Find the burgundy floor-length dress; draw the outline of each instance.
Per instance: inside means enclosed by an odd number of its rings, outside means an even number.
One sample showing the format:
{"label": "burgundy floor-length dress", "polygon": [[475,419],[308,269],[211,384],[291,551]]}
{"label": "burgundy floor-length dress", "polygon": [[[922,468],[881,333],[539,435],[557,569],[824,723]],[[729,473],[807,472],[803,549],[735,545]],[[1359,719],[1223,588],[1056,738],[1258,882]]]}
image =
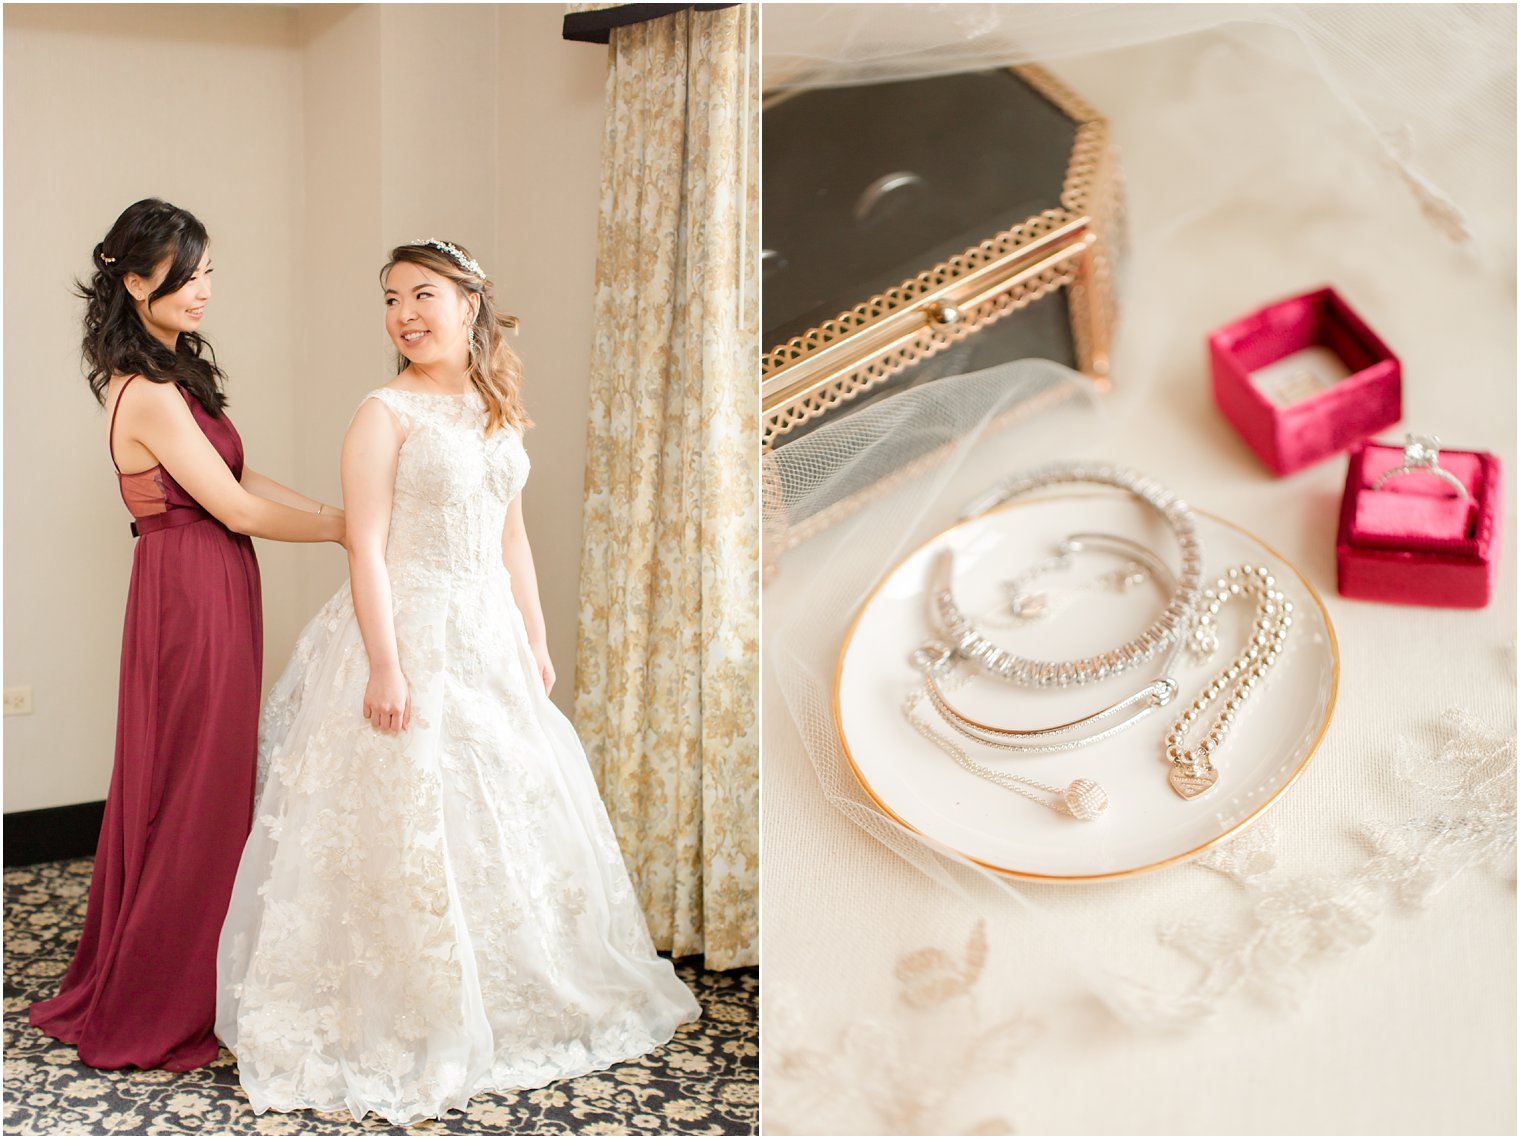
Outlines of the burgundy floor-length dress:
{"label": "burgundy floor-length dress", "polygon": [[[135,550],[123,635],[115,759],[81,941],[57,996],[31,1006],[30,1022],[60,1040],[77,1044],[80,1060],[91,1067],[189,1069],[212,1062],[219,1048],[214,1032],[217,941],[253,812],[262,653],[260,576],[250,538],[233,533],[207,512],[159,466],[143,473],[119,474],[122,496],[134,517]],[[243,465],[242,442],[229,419],[209,416],[192,395],[179,388],[199,426],[239,480]]]}

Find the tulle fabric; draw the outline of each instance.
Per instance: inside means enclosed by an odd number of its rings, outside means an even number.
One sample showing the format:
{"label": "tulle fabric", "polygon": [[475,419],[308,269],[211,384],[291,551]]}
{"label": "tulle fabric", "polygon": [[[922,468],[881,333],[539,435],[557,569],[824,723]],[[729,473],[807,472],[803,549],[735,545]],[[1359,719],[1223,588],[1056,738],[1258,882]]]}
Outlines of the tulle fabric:
{"label": "tulle fabric", "polygon": [[1106,422],[1097,386],[1088,378],[1052,361],[1028,359],[942,380],[895,395],[830,423],[767,455],[766,544],[773,568],[764,606],[767,683],[778,696],[769,702],[768,747],[802,748],[816,771],[824,794],[845,816],[924,874],[959,892],[978,880],[1015,893],[1007,882],[899,822],[865,797],[840,745],[832,702],[834,672],[846,627],[884,571],[955,517],[970,498],[1007,474],[1062,457],[1065,443],[1095,434]]}
{"label": "tulle fabric", "polygon": [[532,1087],[611,1065],[655,1048],[701,1011],[668,962],[656,956],[587,763],[571,726],[545,695],[498,548],[505,506],[526,476],[526,457],[512,432],[484,441],[475,405],[430,404],[397,400],[406,429],[389,548],[397,642],[411,697],[411,724],[405,733],[379,733],[360,717],[369,665],[346,584],[311,621],[265,706],[261,727],[260,795],[220,945],[217,1032],[238,1059],[241,1079],[255,1110],[348,1109],[357,1120],[370,1110],[399,1125],[439,1116],[484,1090]]}
{"label": "tulle fabric", "polygon": [[[976,4],[772,4],[766,14],[764,66],[767,91],[824,84],[874,83],[1027,63],[1061,63],[1188,37],[1209,36],[1298,69],[1306,86],[1322,86],[1416,198],[1427,218],[1455,240],[1490,246],[1483,259],[1502,272],[1512,266],[1515,229],[1512,162],[1494,178],[1493,159],[1503,160],[1515,131],[1515,10],[1513,5],[1390,4]],[[1215,203],[1252,194],[1263,170],[1222,155],[1201,180],[1191,168],[1193,156],[1217,153],[1224,138],[1248,148],[1261,134],[1252,124],[1259,92],[1231,90],[1226,76],[1214,76],[1206,93],[1181,115],[1171,106],[1165,84],[1135,85],[1131,101],[1185,156],[1179,165],[1191,201]],[[1308,147],[1326,137],[1345,139],[1345,128],[1332,117],[1298,117],[1293,120]]]}

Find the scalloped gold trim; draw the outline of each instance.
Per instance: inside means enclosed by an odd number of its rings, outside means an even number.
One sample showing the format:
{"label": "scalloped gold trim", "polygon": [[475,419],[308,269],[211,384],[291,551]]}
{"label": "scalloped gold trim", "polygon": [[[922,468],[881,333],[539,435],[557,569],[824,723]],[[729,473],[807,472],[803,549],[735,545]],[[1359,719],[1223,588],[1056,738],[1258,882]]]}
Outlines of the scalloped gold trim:
{"label": "scalloped gold trim", "polygon": [[974,312],[944,332],[920,334],[893,350],[860,363],[847,376],[829,383],[765,414],[766,451],[772,439],[789,433],[797,427],[848,401],[863,395],[912,365],[932,357],[960,340],[1058,289],[1073,284],[1079,272],[1073,263],[1061,267],[1048,269],[997,294]]}
{"label": "scalloped gold trim", "polygon": [[1102,116],[1073,90],[1042,66],[1035,64],[1027,64],[1013,68],[1028,84],[1071,118],[1077,122],[1101,121]]}
{"label": "scalloped gold trim", "polygon": [[[1098,378],[1106,377],[1113,312],[1110,262],[1104,240],[1117,198],[1117,165],[1112,159],[1107,124],[1094,110],[1041,67],[1013,68],[1036,91],[1078,122],[1058,209],[1047,210],[771,349],[761,357],[762,452],[801,425],[875,388],[890,377],[1056,289],[1069,289],[1073,341],[1079,369]],[[923,315],[939,302],[956,305],[963,315],[956,325],[938,325]],[[1005,271],[1002,281],[985,288],[981,279]],[[1070,243],[1052,252],[1045,247],[1064,240]]]}

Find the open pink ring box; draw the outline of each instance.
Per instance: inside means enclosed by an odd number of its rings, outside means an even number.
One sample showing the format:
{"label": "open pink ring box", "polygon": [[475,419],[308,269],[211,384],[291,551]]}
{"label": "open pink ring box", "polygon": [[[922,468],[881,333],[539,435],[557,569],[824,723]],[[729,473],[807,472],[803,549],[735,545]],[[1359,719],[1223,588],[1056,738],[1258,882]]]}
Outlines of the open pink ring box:
{"label": "open pink ring box", "polygon": [[1267,305],[1213,332],[1209,338],[1213,392],[1220,410],[1269,469],[1281,477],[1335,454],[1398,421],[1401,415],[1401,367],[1398,359],[1334,289],[1326,287]]}

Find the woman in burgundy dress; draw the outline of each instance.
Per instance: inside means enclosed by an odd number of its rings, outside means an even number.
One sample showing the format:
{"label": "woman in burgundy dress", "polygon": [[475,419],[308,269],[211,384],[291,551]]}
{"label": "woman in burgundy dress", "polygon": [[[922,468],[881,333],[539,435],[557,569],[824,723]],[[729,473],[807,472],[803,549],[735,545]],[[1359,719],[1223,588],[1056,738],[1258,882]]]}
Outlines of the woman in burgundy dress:
{"label": "woman in burgundy dress", "polygon": [[191,214],[154,198],[124,210],[94,253],[94,276],[80,290],[87,303],[83,349],[94,396],[111,410],[108,442],[137,538],[124,627],[114,768],[94,866],[84,933],[57,996],[31,1006],[30,1022],[60,1040],[77,1044],[80,1060],[93,1067],[191,1069],[215,1059],[216,943],[252,815],[262,652],[260,579],[249,535],[288,541],[343,541],[343,513],[281,486],[245,466],[241,439],[224,412],[223,374],[198,330],[211,289],[207,232]]}

